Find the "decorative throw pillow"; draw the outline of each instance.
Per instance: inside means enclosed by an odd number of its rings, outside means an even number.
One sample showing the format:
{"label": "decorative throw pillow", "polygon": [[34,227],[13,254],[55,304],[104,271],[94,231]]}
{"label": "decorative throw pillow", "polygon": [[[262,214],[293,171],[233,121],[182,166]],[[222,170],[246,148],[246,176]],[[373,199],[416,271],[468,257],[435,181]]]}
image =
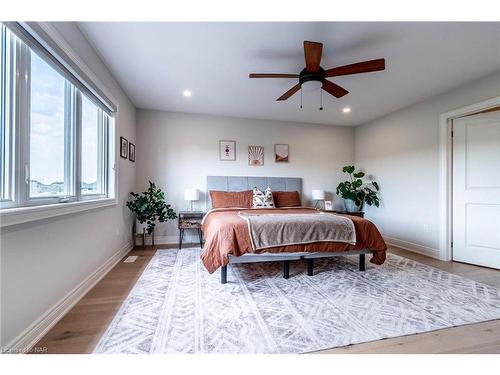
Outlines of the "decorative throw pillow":
{"label": "decorative throw pillow", "polygon": [[235,208],[233,207],[242,208],[251,208],[252,206],[253,194],[252,190],[243,191],[237,192],[215,191],[211,190],[210,195],[212,204],[212,208]]}
{"label": "decorative throw pillow", "polygon": [[264,192],[263,192],[256,187],[254,187],[253,192],[253,208],[275,208],[272,191],[271,190],[269,186]]}
{"label": "decorative throw pillow", "polygon": [[289,192],[283,191],[272,191],[275,207],[279,208],[280,207],[294,207],[301,206],[300,196],[298,191],[293,191]]}

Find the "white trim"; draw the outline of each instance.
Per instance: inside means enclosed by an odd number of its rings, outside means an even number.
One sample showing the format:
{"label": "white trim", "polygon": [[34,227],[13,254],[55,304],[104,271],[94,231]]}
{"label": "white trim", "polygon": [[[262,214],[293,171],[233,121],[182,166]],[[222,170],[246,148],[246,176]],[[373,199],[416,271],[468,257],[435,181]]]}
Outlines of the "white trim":
{"label": "white trim", "polygon": [[452,260],[452,249],[451,247],[452,235],[452,149],[451,128],[449,120],[498,106],[500,103],[500,96],[498,96],[487,100],[460,108],[441,114],[439,120],[439,199],[440,224],[439,233],[439,259],[446,261]]}
{"label": "white trim", "polygon": [[125,244],[92,274],[86,278],[31,324],[22,332],[2,349],[2,352],[6,352],[21,353],[30,350],[58,321],[91,289],[132,249],[132,243],[129,242]]}
{"label": "white trim", "polygon": [[[156,236],[155,234],[155,245],[170,245],[174,244],[179,245],[179,235],[168,235]],[[183,244],[192,244],[199,245],[199,238],[197,233],[193,231],[192,233],[186,232],[184,237]],[[151,236],[147,235],[146,238],[146,245],[151,245],[152,240]],[[137,237],[136,242],[137,240],[137,246],[141,247],[141,238]]]}
{"label": "white trim", "polygon": [[98,88],[112,103],[116,107],[118,112],[118,101],[101,81],[97,76],[85,63],[65,39],[50,22],[35,22],[52,40],[82,71]]}
{"label": "white trim", "polygon": [[387,245],[393,246],[407,250],[413,252],[427,256],[437,259],[440,259],[439,254],[439,250],[433,248],[407,241],[388,236],[383,235],[384,240]]}
{"label": "white trim", "polygon": [[[179,240],[179,236],[172,235],[168,235],[166,236],[155,236],[155,245],[159,245],[163,244],[167,245],[177,244],[178,246]],[[196,234],[196,241],[193,242],[189,240],[191,236],[188,236],[186,232],[183,243],[199,243],[198,237]],[[147,235],[146,238],[146,245],[151,245],[151,236]],[[139,238],[137,238],[137,246],[141,245],[140,241],[142,240]]]}
{"label": "white trim", "polygon": [[104,207],[113,206],[117,204],[116,198],[104,198],[106,199],[88,200],[44,205],[10,208],[0,210],[0,228],[23,223],[76,213]]}

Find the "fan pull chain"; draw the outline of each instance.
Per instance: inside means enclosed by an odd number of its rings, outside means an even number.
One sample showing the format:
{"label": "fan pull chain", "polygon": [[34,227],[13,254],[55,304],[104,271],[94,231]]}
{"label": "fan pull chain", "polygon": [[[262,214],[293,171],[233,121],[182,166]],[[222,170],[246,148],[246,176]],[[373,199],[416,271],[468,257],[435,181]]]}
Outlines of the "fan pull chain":
{"label": "fan pull chain", "polygon": [[323,106],[322,95],[322,89],[320,89],[320,105],[319,110],[323,110]]}
{"label": "fan pull chain", "polygon": [[300,108],[302,109],[303,108],[302,103],[302,89],[301,87],[300,94]]}

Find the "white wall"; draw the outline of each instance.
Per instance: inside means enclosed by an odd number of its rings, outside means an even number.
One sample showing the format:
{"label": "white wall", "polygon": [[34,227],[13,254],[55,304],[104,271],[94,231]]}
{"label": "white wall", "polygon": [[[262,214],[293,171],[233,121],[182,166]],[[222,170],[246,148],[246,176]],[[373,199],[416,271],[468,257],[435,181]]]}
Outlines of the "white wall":
{"label": "white wall", "polygon": [[[302,177],[304,197],[309,199],[312,189],[324,189],[332,193],[342,177],[341,167],[354,161],[354,128],[247,119],[145,110],[137,110],[137,189],[145,189],[148,179],[155,182],[166,191],[167,199],[177,211],[186,209],[187,204],[183,199],[183,189],[188,188],[197,188],[204,192],[206,188],[206,176],[212,175]],[[236,140],[237,161],[219,161],[218,150],[218,140]],[[247,149],[248,145],[260,145],[265,147],[264,166],[248,166]],[[274,163],[274,147],[275,143],[290,144],[290,163]],[[176,221],[165,225],[160,225],[156,234],[164,237],[163,241],[177,241]],[[205,210],[205,197],[195,206]]]}
{"label": "white wall", "polygon": [[439,117],[443,113],[500,95],[500,72],[409,107],[372,122],[356,127],[355,132],[355,164],[374,176],[380,185],[383,201],[381,209],[367,208],[367,217],[375,222],[383,234],[388,237],[389,242],[434,256],[438,256],[439,236]]}
{"label": "white wall", "polygon": [[[130,248],[131,215],[123,205],[129,191],[135,188],[135,164],[116,156],[119,163],[119,187],[118,204],[114,207],[100,209],[4,228],[1,232],[1,346],[4,347],[15,339],[27,328],[43,315],[69,292],[94,272],[116,253]],[[78,29],[74,23],[54,23],[55,27],[118,101],[119,111],[117,130],[119,134],[134,142],[135,138],[135,108]]]}

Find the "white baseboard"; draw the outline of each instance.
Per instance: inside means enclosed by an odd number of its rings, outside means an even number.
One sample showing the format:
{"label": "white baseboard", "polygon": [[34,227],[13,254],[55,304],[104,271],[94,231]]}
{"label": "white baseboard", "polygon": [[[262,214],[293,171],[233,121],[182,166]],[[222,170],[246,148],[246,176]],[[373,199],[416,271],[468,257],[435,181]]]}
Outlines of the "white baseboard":
{"label": "white baseboard", "polygon": [[384,235],[383,236],[384,240],[387,245],[391,245],[397,247],[413,252],[431,257],[439,260],[439,250],[431,248],[426,246],[403,240]]}
{"label": "white baseboard", "polygon": [[[166,244],[170,245],[179,243],[179,237],[175,235],[168,235],[166,236],[155,236],[155,245],[159,245]],[[183,240],[183,243],[188,244],[188,243],[197,244],[199,243],[199,238],[197,234],[189,235],[186,233]],[[150,235],[146,237],[146,245],[150,245],[152,244]],[[140,238],[137,238],[137,245],[141,247],[142,241]]]}
{"label": "white baseboard", "polygon": [[11,353],[19,353],[28,352],[66,313],[93,287],[131,250],[133,246],[131,241],[128,241],[102,265],[67,294],[62,298],[52,307],[30,325],[5,347],[2,348],[2,352]]}

